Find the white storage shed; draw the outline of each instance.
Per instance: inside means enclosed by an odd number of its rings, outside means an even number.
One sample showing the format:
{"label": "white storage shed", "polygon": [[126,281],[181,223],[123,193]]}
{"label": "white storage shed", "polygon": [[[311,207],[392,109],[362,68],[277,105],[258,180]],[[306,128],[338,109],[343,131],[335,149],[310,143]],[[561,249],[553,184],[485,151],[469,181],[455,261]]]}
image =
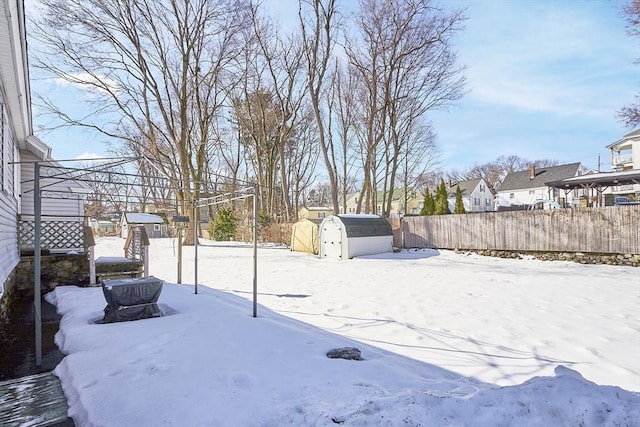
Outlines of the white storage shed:
{"label": "white storage shed", "polygon": [[327,258],[350,259],[357,256],[368,255],[389,252],[393,251],[393,236],[390,224],[387,220],[377,215],[359,214],[331,215],[324,219],[320,226],[319,235],[319,258]]}

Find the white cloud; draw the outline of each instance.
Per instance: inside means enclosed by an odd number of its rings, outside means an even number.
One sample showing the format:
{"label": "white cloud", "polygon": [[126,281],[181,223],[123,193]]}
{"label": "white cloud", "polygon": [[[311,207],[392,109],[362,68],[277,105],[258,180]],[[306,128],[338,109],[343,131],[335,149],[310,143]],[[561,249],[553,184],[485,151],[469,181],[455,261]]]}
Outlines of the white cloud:
{"label": "white cloud", "polygon": [[105,76],[99,75],[94,75],[85,72],[83,73],[70,73],[66,74],[62,77],[55,78],[54,81],[58,86],[67,86],[71,85],[84,91],[102,93],[100,94],[118,93],[119,91],[118,85],[116,81]]}
{"label": "white cloud", "polygon": [[76,156],[75,160],[84,160],[82,161],[91,160],[95,160],[103,158],[104,156],[99,155],[95,153],[85,152],[81,154],[77,156]]}

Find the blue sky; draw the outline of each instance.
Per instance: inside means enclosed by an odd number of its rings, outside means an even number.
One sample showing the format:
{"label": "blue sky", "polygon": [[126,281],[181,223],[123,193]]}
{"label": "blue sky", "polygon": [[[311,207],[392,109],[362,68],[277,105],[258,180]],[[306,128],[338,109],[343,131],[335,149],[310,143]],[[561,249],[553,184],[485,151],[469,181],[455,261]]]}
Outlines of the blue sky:
{"label": "blue sky", "polygon": [[[461,64],[467,65],[468,92],[463,99],[446,111],[433,112],[430,117],[436,130],[444,169],[469,167],[476,163],[485,163],[503,155],[515,155],[532,160],[546,158],[565,163],[580,161],[586,166],[596,168],[599,155],[603,170],[610,170],[609,155],[604,147],[629,132],[615,117],[615,111],[632,101],[635,93],[640,92],[640,66],[633,61],[640,56],[640,40],[627,37],[622,9],[625,1],[583,0],[481,0],[450,0],[443,3],[446,7],[467,8],[466,28],[456,37],[455,44]],[[53,148],[54,157],[60,159],[105,155],[106,141],[104,137],[85,130],[63,129],[43,134],[39,129],[46,121],[34,107],[34,128],[37,135]],[[91,94],[66,86],[59,86],[49,80],[33,79],[32,94],[42,92],[72,112],[82,112],[82,101]],[[265,0],[285,27],[289,19],[296,19],[297,0]],[[346,0],[341,3],[353,8],[356,3]]]}

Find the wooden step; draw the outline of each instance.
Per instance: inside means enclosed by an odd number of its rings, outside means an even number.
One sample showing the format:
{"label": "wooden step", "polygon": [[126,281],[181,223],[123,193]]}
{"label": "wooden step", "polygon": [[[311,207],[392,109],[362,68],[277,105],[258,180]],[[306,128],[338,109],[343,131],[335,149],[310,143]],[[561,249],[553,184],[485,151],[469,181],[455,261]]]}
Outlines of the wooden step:
{"label": "wooden step", "polygon": [[67,415],[68,407],[58,378],[51,371],[19,378],[0,382],[0,426],[74,426],[73,421],[69,419]]}

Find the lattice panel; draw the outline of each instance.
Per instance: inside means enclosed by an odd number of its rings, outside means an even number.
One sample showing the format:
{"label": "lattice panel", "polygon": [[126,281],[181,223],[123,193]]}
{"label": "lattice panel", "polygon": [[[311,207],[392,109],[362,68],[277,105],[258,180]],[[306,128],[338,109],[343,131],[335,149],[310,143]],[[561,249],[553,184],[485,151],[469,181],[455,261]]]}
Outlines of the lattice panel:
{"label": "lattice panel", "polygon": [[[74,221],[41,221],[41,248],[50,250],[76,248],[84,248],[84,242],[83,223]],[[28,249],[34,249],[35,229],[35,221],[23,221],[20,221],[19,239],[21,250]]]}

